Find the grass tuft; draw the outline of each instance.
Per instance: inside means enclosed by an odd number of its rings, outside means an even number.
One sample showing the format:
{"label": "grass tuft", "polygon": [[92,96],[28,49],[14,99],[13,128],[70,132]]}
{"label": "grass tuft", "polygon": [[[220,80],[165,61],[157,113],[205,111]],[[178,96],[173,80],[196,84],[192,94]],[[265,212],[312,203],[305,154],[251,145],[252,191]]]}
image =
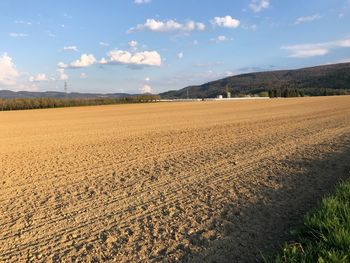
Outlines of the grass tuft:
{"label": "grass tuft", "polygon": [[297,233],[299,243],[285,244],[281,253],[271,260],[264,260],[268,262],[284,263],[315,262],[321,263],[326,262],[350,262],[350,182],[344,182],[337,187],[335,195],[324,199],[318,209],[305,217],[304,224],[302,228]]}

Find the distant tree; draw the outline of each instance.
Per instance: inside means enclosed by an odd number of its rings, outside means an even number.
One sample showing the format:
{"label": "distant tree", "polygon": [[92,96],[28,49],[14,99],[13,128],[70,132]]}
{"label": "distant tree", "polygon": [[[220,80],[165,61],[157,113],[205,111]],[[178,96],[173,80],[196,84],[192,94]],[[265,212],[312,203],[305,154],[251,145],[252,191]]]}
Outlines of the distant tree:
{"label": "distant tree", "polygon": [[18,110],[35,109],[51,108],[66,107],[83,106],[92,105],[106,105],[113,104],[132,103],[136,103],[155,102],[161,100],[159,95],[146,94],[148,95],[134,96],[136,97],[114,98],[105,98],[83,99],[66,99],[44,98],[35,98],[3,99],[0,98],[0,111]]}

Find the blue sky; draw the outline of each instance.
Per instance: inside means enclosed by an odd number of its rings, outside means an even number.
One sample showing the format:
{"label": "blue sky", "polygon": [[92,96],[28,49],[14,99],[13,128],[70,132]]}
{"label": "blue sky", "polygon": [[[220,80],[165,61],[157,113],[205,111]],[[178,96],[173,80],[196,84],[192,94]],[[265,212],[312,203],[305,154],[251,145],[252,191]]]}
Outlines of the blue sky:
{"label": "blue sky", "polygon": [[176,0],[98,0],[53,1],[31,0],[0,0],[0,89],[41,91],[50,90],[62,91],[66,79],[70,92],[125,92],[130,93],[151,92],[156,93],[198,84],[228,76],[247,72],[295,68],[331,63],[350,61],[350,0],[311,0],[307,1],[247,0]]}

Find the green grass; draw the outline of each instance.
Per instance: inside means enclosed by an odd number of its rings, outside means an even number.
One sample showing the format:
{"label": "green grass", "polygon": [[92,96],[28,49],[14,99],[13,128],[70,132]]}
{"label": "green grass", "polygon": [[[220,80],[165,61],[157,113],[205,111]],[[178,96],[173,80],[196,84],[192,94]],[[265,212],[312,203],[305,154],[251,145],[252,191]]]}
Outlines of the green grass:
{"label": "green grass", "polygon": [[306,216],[303,227],[296,233],[299,240],[297,243],[285,245],[281,253],[271,260],[264,260],[268,262],[275,262],[279,263],[286,262],[290,263],[309,262],[350,262],[350,182],[346,182],[341,184],[337,187],[335,195],[323,199],[319,208],[312,213]]}

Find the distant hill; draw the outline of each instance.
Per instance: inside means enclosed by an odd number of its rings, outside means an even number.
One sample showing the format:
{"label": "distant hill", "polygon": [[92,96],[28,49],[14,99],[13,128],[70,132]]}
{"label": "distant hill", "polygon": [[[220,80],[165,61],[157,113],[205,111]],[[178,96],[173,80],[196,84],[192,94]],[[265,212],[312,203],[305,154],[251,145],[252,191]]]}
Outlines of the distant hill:
{"label": "distant hill", "polygon": [[284,89],[293,89],[301,91],[306,95],[323,95],[350,94],[350,63],[343,63],[339,64],[335,64],[312,67],[293,70],[285,70],[262,72],[258,72],[238,75],[229,77],[197,86],[191,86],[178,90],[165,92],[160,94],[162,98],[187,98],[187,90],[190,98],[206,98],[215,97],[219,95],[225,94],[226,87],[231,92],[233,96],[237,96],[247,94],[257,94],[263,91],[276,90],[281,93]]}
{"label": "distant hill", "polygon": [[91,93],[67,93],[67,97],[64,92],[49,91],[43,92],[36,92],[20,91],[16,92],[8,90],[0,90],[0,98],[4,98],[8,99],[13,98],[56,98],[58,99],[63,98],[78,99],[76,98],[82,99],[91,98],[121,98],[134,96],[136,95],[124,93],[111,93],[107,94]]}

